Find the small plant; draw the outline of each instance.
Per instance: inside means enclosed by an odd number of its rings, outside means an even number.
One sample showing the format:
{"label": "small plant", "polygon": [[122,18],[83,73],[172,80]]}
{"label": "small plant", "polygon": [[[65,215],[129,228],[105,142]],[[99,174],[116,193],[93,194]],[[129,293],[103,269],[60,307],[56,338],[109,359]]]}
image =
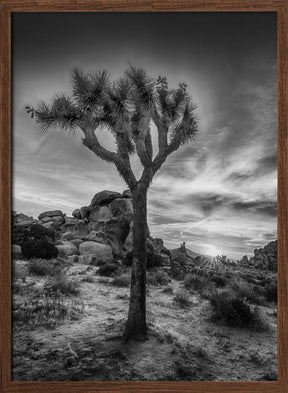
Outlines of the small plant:
{"label": "small plant", "polygon": [[212,307],[212,319],[215,321],[219,321],[223,322],[232,327],[244,328],[248,328],[252,330],[261,331],[266,330],[267,326],[263,322],[259,309],[256,307],[253,308],[249,306],[245,300],[238,297],[237,294],[230,290],[215,290],[211,295],[210,299],[210,303]]}
{"label": "small plant", "polygon": [[95,282],[94,278],[90,275],[85,277],[80,281],[90,283],[94,283]]}
{"label": "small plant", "polygon": [[166,285],[171,281],[170,278],[167,273],[163,270],[158,270],[156,273],[156,279],[158,284],[162,285]]}
{"label": "small plant", "polygon": [[187,308],[190,304],[190,300],[189,293],[186,291],[182,291],[177,293],[173,300],[174,300],[174,302],[178,304],[181,308]]}
{"label": "small plant", "polygon": [[184,287],[188,290],[194,290],[200,292],[200,293],[204,291],[204,289],[210,289],[211,287],[211,282],[209,278],[207,277],[196,274],[191,273],[187,275],[184,281]]}
{"label": "small plant", "polygon": [[211,275],[210,280],[211,278],[211,281],[215,283],[217,287],[217,288],[221,288],[225,287],[227,283],[227,279],[223,276],[219,274],[214,274],[216,275]]}
{"label": "small plant", "polygon": [[29,262],[28,267],[28,272],[30,275],[47,276],[53,276],[59,274],[63,271],[63,265],[60,261],[56,260],[51,260],[49,261],[41,259],[33,259]]}
{"label": "small plant", "polygon": [[106,276],[108,277],[114,275],[118,270],[118,266],[115,264],[109,263],[107,263],[99,267],[98,274],[101,276]]}
{"label": "small plant", "polygon": [[159,285],[166,285],[170,282],[170,278],[167,273],[163,270],[157,270],[157,271],[152,273],[148,273],[146,279],[147,284],[154,285],[154,286]]}
{"label": "small plant", "polygon": [[131,278],[130,274],[124,274],[114,277],[113,282],[112,280],[112,285],[120,287],[128,287],[130,286]]}
{"label": "small plant", "polygon": [[44,292],[49,294],[53,293],[67,295],[78,295],[80,292],[79,287],[79,283],[75,281],[70,280],[66,275],[62,273],[55,276],[51,279],[47,281],[45,285]]}
{"label": "small plant", "polygon": [[84,304],[80,301],[71,301],[64,296],[59,294],[50,294],[50,296],[44,295],[39,298],[26,299],[20,303],[12,304],[12,313],[13,323],[29,326],[36,326],[43,325],[51,327],[55,327],[60,322],[67,318],[73,320],[79,319],[84,311]]}
{"label": "small plant", "polygon": [[237,296],[238,297],[242,299],[245,299],[251,303],[259,305],[263,303],[263,301],[257,292],[257,291],[254,290],[252,286],[245,282],[241,280],[239,281],[234,280],[230,285],[232,290]]}

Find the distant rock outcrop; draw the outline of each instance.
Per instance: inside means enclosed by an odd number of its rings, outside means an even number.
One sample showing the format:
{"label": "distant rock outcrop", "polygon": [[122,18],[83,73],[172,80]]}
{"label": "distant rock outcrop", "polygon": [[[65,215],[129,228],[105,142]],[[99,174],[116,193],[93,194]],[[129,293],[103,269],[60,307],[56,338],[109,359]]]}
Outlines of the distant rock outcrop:
{"label": "distant rock outcrop", "polygon": [[277,240],[268,243],[264,248],[254,249],[254,256],[249,259],[246,254],[240,261],[239,264],[246,267],[253,267],[257,269],[273,271],[277,271]]}

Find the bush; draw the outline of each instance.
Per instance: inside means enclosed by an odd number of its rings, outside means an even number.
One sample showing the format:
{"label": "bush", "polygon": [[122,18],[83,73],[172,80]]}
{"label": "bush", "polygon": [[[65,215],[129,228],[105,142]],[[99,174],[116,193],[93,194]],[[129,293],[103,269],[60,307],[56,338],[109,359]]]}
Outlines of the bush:
{"label": "bush", "polygon": [[215,290],[212,294],[209,300],[212,307],[212,316],[213,320],[223,322],[232,327],[244,328],[248,328],[254,330],[261,331],[266,330],[266,326],[263,321],[261,317],[259,309],[255,307],[251,308],[245,301],[245,300],[238,297],[237,294],[231,291],[223,290],[219,291]]}
{"label": "bush", "polygon": [[12,306],[12,317],[13,323],[29,325],[33,327],[41,325],[45,325],[50,327],[54,327],[65,318],[73,319],[71,320],[79,319],[84,310],[84,303],[78,300],[73,301],[62,296],[56,295],[55,294],[51,296],[46,296],[39,298],[34,298],[29,300],[25,300],[20,303],[14,303]]}
{"label": "bush", "polygon": [[157,254],[147,254],[147,269],[151,269],[156,267],[160,267],[162,265],[163,259],[161,255]]}
{"label": "bush", "polygon": [[28,267],[28,273],[34,275],[42,276],[46,276],[48,275],[53,276],[58,274],[62,271],[63,267],[63,264],[59,261],[50,261],[38,259],[34,259],[29,262]]}
{"label": "bush", "polygon": [[106,276],[108,277],[114,275],[118,270],[118,266],[115,264],[109,263],[107,263],[99,267],[98,274],[101,276]]}
{"label": "bush", "polygon": [[189,306],[190,305],[190,301],[189,294],[187,291],[182,291],[177,293],[173,300],[182,308],[185,308]]}
{"label": "bush", "polygon": [[262,304],[263,302],[263,298],[261,299],[258,291],[255,291],[252,286],[248,284],[243,281],[233,281],[230,286],[232,290],[237,296],[238,297],[242,299],[246,299],[250,302],[256,304]]}
{"label": "bush", "polygon": [[84,282],[90,283],[94,283],[95,281],[93,277],[89,275],[89,276],[84,277],[81,281]]}
{"label": "bush", "polygon": [[129,287],[130,285],[131,280],[131,276],[128,274],[117,276],[113,279],[112,284],[112,285],[120,287]]}
{"label": "bush", "polygon": [[204,276],[200,276],[196,274],[189,273],[186,277],[184,281],[184,287],[188,290],[193,290],[201,292],[206,288],[208,287],[211,288],[211,282],[209,278]]}
{"label": "bush", "polygon": [[58,274],[50,280],[49,279],[45,285],[44,290],[45,294],[57,293],[55,294],[70,295],[78,295],[80,291],[79,288],[79,283],[68,279],[68,277],[64,274]]}
{"label": "bush", "polygon": [[34,224],[30,226],[29,231],[29,236],[30,238],[34,238],[36,240],[46,239],[51,241],[55,241],[55,232],[51,229],[46,228],[39,224]]}
{"label": "bush", "polygon": [[217,274],[211,276],[211,281],[215,283],[218,288],[222,288],[226,286],[227,283],[227,279],[221,275]]}
{"label": "bush", "polygon": [[276,302],[277,304],[277,297],[278,299],[277,292],[277,282],[272,282],[274,283],[268,284],[266,285],[264,289],[265,289],[265,296],[268,302]]}
{"label": "bush", "polygon": [[146,280],[148,284],[153,285],[166,285],[170,282],[170,278],[167,273],[163,270],[158,270],[158,271],[151,273],[148,274]]}
{"label": "bush", "polygon": [[54,242],[55,238],[55,233],[52,229],[48,229],[39,224],[33,224],[28,228],[23,227],[14,223],[13,219],[12,222],[12,242],[13,244],[17,244],[21,246],[27,241],[30,240],[38,240],[45,239],[51,242]]}
{"label": "bush", "polygon": [[47,259],[56,258],[58,255],[58,249],[51,243],[46,239],[42,239],[38,240],[34,239],[30,239],[25,241],[22,246],[22,252],[23,256],[29,259],[34,257],[37,258],[42,258]]}

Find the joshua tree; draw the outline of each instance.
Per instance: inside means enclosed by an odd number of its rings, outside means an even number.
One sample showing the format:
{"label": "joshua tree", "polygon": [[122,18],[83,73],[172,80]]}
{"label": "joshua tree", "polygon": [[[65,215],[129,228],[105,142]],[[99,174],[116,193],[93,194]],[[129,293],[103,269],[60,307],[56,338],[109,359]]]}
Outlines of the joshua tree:
{"label": "joshua tree", "polygon": [[[198,131],[197,119],[195,115],[195,108],[187,91],[187,85],[181,82],[176,89],[169,89],[166,77],[160,77],[156,80],[149,77],[143,69],[130,66],[119,80],[111,82],[106,71],[95,73],[85,73],[77,67],[72,70],[72,78],[73,92],[71,96],[64,94],[57,94],[49,105],[41,101],[36,108],[26,107],[27,112],[35,119],[40,131],[45,132],[53,127],[68,130],[79,130],[82,134],[82,143],[98,157],[106,161],[114,163],[120,175],[124,179],[132,193],[133,207],[133,256],[129,312],[125,332],[126,339],[132,338],[141,339],[147,335],[146,314],[146,248],[147,226],[147,191],[154,176],[169,155],[175,151],[182,145],[194,139]],[[110,131],[114,136],[117,147],[116,151],[109,151],[99,143],[96,132],[103,127]],[[143,172],[139,179],[135,177],[130,164],[130,155],[136,151],[143,167]],[[150,128],[153,121],[158,133],[158,152],[154,158]]]}

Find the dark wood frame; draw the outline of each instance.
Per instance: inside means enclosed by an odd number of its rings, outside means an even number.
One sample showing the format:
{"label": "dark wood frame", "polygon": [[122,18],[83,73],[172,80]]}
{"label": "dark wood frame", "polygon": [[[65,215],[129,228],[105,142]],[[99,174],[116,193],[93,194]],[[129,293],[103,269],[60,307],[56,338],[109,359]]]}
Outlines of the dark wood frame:
{"label": "dark wood frame", "polygon": [[[286,175],[288,167],[288,134],[287,130],[288,120],[288,78],[287,74],[288,60],[288,0],[145,0],[17,0],[0,0],[1,18],[1,96],[0,165],[1,191],[0,196],[0,227],[1,231],[0,240],[1,259],[0,264],[0,327],[1,349],[0,359],[1,377],[1,392],[116,392],[239,392],[288,392],[288,265],[287,261],[288,249],[288,211],[287,207],[288,197],[288,179]],[[278,381],[274,382],[88,382],[11,382],[11,228],[11,86],[11,12],[55,12],[79,12],[83,11],[106,12],[141,12],[218,11],[244,11],[277,12],[278,20]]]}

